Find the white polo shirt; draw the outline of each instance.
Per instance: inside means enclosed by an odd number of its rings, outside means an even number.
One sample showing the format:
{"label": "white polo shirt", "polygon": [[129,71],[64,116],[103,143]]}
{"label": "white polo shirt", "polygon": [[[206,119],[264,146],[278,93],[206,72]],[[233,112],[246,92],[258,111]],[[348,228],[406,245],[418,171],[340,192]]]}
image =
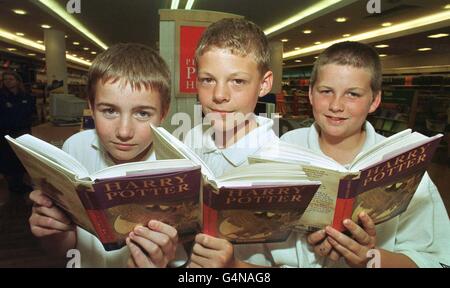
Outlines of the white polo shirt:
{"label": "white polo shirt", "polygon": [[[72,136],[66,140],[62,148],[66,152],[78,160],[81,164],[85,166],[89,173],[93,173],[99,170],[115,165],[112,160],[104,149],[100,142],[95,129],[80,132]],[[126,267],[129,256],[129,248],[125,246],[118,250],[110,251],[105,251],[102,244],[96,237],[80,227],[77,227],[77,248],[80,252],[81,260],[81,267]],[[180,266],[187,261],[187,254],[183,251],[181,243],[177,249],[176,259],[170,266]],[[150,149],[144,159],[144,161],[151,161],[156,159],[153,149]]]}
{"label": "white polo shirt", "polygon": [[218,148],[213,138],[213,130],[208,126],[200,124],[196,126],[188,132],[185,138],[184,143],[192,149],[205,162],[214,173],[218,177],[230,169],[248,164],[247,156],[255,153],[265,145],[269,145],[280,140],[272,128],[273,124],[273,120],[265,117],[258,116],[254,116],[258,127],[249,132],[248,134],[232,145],[226,148]]}
{"label": "white polo shirt", "polygon": [[[414,261],[418,267],[443,267],[450,265],[450,223],[448,215],[436,186],[435,186],[426,172],[406,211],[390,220],[376,226],[377,238],[377,247],[393,252],[404,254]],[[347,267],[342,258],[337,264],[320,257],[316,257],[306,241],[305,234],[296,233],[285,243],[267,245],[272,255],[272,260],[275,265],[283,265],[297,267]],[[319,135],[317,127],[314,123],[311,127],[293,130],[283,135],[280,140],[306,147],[322,154],[319,144]],[[365,121],[366,139],[362,152],[385,138],[381,135],[377,134],[371,124]]]}

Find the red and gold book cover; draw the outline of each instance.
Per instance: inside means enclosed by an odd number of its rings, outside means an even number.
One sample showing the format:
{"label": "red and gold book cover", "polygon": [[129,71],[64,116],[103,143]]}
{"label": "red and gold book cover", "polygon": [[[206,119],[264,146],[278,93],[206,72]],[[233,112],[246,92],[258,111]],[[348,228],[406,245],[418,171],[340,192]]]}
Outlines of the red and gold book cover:
{"label": "red and gold book cover", "polygon": [[125,245],[125,240],[130,232],[138,225],[145,225],[151,220],[158,220],[177,228],[181,242],[200,231],[200,202],[199,197],[201,181],[201,174],[199,166],[187,171],[167,173],[149,176],[141,175],[100,180],[93,184],[93,189],[78,190],[79,197],[83,203],[100,240],[104,246],[105,250],[113,250],[118,249]]}
{"label": "red and gold book cover", "polygon": [[345,179],[341,180],[340,184],[333,225],[337,229],[341,231],[346,230],[341,221],[350,218],[358,222],[358,214],[364,211],[372,218],[375,224],[384,222],[398,215],[406,210],[426,170],[439,143],[440,137],[432,141],[414,148],[397,156],[391,157],[382,162],[361,170],[358,179],[349,180]]}
{"label": "red and gold book cover", "polygon": [[287,239],[292,229],[301,217],[318,189],[319,185],[281,185],[275,186],[244,187],[222,188],[217,190],[210,186],[204,186],[203,227],[203,232],[209,235],[225,239],[235,244],[252,243],[275,242],[283,241]]}

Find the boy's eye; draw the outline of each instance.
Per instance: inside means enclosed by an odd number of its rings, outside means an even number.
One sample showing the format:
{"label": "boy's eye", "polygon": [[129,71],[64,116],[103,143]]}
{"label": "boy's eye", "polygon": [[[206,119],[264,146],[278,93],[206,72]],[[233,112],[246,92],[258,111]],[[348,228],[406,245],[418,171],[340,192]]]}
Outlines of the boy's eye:
{"label": "boy's eye", "polygon": [[320,90],[319,92],[322,94],[330,94],[331,92],[331,90]]}
{"label": "boy's eye", "polygon": [[348,95],[352,97],[360,97],[360,94],[353,92],[348,92]]}
{"label": "boy's eye", "polygon": [[209,84],[213,83],[213,79],[211,78],[201,78],[199,79],[201,84]]}
{"label": "boy's eye", "polygon": [[245,84],[246,81],[242,79],[233,79],[233,83],[236,85],[241,85]]}
{"label": "boy's eye", "polygon": [[112,108],[106,108],[102,110],[101,111],[105,117],[110,118],[117,116],[118,113]]}
{"label": "boy's eye", "polygon": [[141,120],[145,120],[149,119],[152,115],[149,112],[145,111],[140,111],[136,113],[136,117]]}

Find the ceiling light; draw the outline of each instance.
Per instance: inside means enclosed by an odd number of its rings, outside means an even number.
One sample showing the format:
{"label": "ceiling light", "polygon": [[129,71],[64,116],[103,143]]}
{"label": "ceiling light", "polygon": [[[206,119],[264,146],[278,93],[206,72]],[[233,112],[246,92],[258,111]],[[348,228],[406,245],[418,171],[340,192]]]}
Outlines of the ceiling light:
{"label": "ceiling light", "polygon": [[281,42],[285,42],[283,43],[290,41],[287,39],[281,39]]}
{"label": "ceiling light", "polygon": [[178,9],[179,1],[180,0],[172,0],[171,4],[171,8],[169,9]]}
{"label": "ceiling light", "polygon": [[73,42],[73,45],[80,45],[80,43],[78,42]]}
{"label": "ceiling light", "polygon": [[17,49],[15,48],[7,48],[8,51],[17,51]]}
{"label": "ceiling light", "polygon": [[310,34],[313,32],[310,30],[304,30],[303,33],[306,34]]}
{"label": "ceiling light", "polygon": [[295,47],[294,50],[300,50],[302,48],[300,47]]}
{"label": "ceiling light", "polygon": [[68,35],[65,35],[66,40],[68,37]]}
{"label": "ceiling light", "polygon": [[432,48],[426,47],[424,48],[420,48],[416,50],[418,51],[422,51],[420,52],[424,51],[428,51],[432,50]]}
{"label": "ceiling light", "polygon": [[449,34],[445,33],[440,33],[436,34],[427,36],[429,38],[440,38],[449,36]]}
{"label": "ceiling light", "polygon": [[386,44],[380,44],[375,46],[377,48],[386,48],[390,46]]}
{"label": "ceiling light", "polygon": [[318,59],[318,56],[315,56],[314,59]]}
{"label": "ceiling light", "polygon": [[89,47],[84,47],[83,50],[88,51],[89,49]]}
{"label": "ceiling light", "polygon": [[392,26],[392,23],[390,22],[385,22],[380,25],[383,27],[388,27]]}
{"label": "ceiling light", "polygon": [[25,36],[25,34],[20,32],[19,32],[14,33],[18,36]]}
{"label": "ceiling light", "polygon": [[34,53],[29,53],[26,55],[31,56],[36,56],[36,54]]}
{"label": "ceiling light", "polygon": [[47,24],[43,24],[39,27],[46,29],[52,28],[51,27],[51,26]]}
{"label": "ceiling light", "polygon": [[338,17],[340,18],[336,18],[335,21],[339,23],[342,23],[347,21],[347,18],[343,17]]}
{"label": "ceiling light", "polygon": [[94,55],[98,53],[94,51],[91,51],[91,55],[92,54]]}
{"label": "ceiling light", "polygon": [[316,45],[322,44],[320,43],[322,42],[318,41],[313,43]]}
{"label": "ceiling light", "polygon": [[295,60],[295,62],[300,63],[303,61],[301,60],[297,60],[299,59]]}
{"label": "ceiling light", "polygon": [[[450,10],[445,10],[445,11],[403,22],[395,24],[391,26],[368,31],[345,38],[348,41],[362,41],[371,42],[367,40],[384,37],[386,39],[392,38],[391,34],[397,35],[396,34],[407,31],[408,33],[401,33],[404,35],[410,33],[420,27],[434,25],[432,24],[444,23],[450,19]],[[288,51],[283,53],[283,59],[298,58],[299,54],[305,56],[318,53],[330,46],[336,43],[344,41],[341,38],[328,41],[319,45],[314,45],[297,50]]]}
{"label": "ceiling light", "polygon": [[448,4],[444,6],[444,9],[450,9],[450,4]]}
{"label": "ceiling light", "polygon": [[12,11],[16,14],[21,15],[25,15],[28,13],[24,10],[18,9],[14,9]]}
{"label": "ceiling light", "polygon": [[185,7],[185,10],[189,10],[191,9],[193,5],[195,0],[188,0]]}
{"label": "ceiling light", "polygon": [[386,57],[388,55],[386,54],[379,54],[379,57]]}
{"label": "ceiling light", "polygon": [[345,38],[346,37],[350,37],[352,35],[350,34],[344,34],[341,36]]}
{"label": "ceiling light", "polygon": [[63,7],[55,0],[37,0],[36,3],[41,4],[55,13],[62,19],[73,27],[85,36],[101,47],[106,50],[109,47],[99,39],[79,22],[73,15],[68,13],[65,6]]}
{"label": "ceiling light", "polygon": [[303,19],[329,7],[337,3],[342,2],[342,0],[323,0],[307,8],[302,10],[293,16],[292,16],[287,19],[264,30],[265,35],[269,35],[275,32],[295,23]]}
{"label": "ceiling light", "polygon": [[[40,40],[35,41],[29,39],[25,37],[18,36],[13,33],[6,31],[1,28],[0,29],[0,40],[6,40],[11,43],[25,47],[28,49],[34,50],[41,53],[45,53],[45,47],[42,43],[44,42]],[[66,55],[66,57],[69,61],[74,62],[87,66],[91,66],[91,63],[88,63],[88,62],[72,56],[70,55]]]}

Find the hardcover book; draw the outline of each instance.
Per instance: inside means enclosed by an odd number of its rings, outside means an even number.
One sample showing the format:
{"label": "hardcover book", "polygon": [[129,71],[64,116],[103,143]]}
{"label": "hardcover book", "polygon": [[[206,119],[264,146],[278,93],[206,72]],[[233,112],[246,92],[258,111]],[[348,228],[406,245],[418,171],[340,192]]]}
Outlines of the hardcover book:
{"label": "hardcover book", "polygon": [[190,238],[200,231],[200,211],[199,198],[201,178],[200,166],[187,159],[177,160],[147,161],[130,163],[112,166],[91,174],[74,158],[60,149],[48,143],[27,134],[14,139],[8,136],[6,138],[30,175],[36,188],[40,189],[68,214],[74,223],[96,236],[101,241],[106,251],[118,249],[124,246],[129,233],[138,225],[146,225],[150,219],[159,220],[173,226],[177,229],[181,240]]}
{"label": "hardcover book", "polygon": [[302,170],[300,165],[288,163],[260,163],[242,166],[232,169],[220,177],[216,177],[199,156],[194,153],[191,149],[161,127],[152,127],[155,151],[157,159],[189,159],[200,166],[203,175],[202,194],[202,200],[203,232],[209,235],[222,238],[236,244],[243,243],[256,243],[284,241],[298,224],[303,214],[319,188],[319,182],[308,179],[306,174]]}
{"label": "hardcover book", "polygon": [[417,132],[411,133],[411,129],[407,129],[391,136],[376,144],[372,148],[357,155],[352,163],[346,168],[329,157],[318,154],[306,148],[281,141],[277,146],[268,147],[249,157],[249,161],[253,163],[270,162],[282,162],[299,164],[311,180],[321,181],[321,185],[318,192],[314,197],[296,229],[314,231],[330,225],[341,231],[346,230],[341,221],[350,218],[357,222],[359,212],[366,211],[376,224],[381,223],[394,217],[406,210],[429,164],[443,134],[427,137]]}

